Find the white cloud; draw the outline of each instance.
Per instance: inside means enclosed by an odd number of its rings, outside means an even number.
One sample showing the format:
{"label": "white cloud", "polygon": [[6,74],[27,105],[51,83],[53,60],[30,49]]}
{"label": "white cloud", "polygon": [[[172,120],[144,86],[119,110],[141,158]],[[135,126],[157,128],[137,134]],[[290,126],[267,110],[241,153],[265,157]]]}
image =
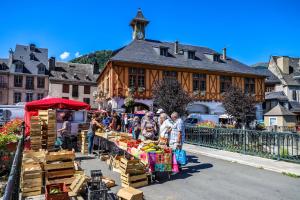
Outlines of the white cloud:
{"label": "white cloud", "polygon": [[67,59],[70,55],[70,53],[65,51],[66,52],[63,52],[60,56],[61,59],[63,60]]}
{"label": "white cloud", "polygon": [[79,56],[83,56],[78,52],[76,52],[75,55],[76,58],[81,57]]}

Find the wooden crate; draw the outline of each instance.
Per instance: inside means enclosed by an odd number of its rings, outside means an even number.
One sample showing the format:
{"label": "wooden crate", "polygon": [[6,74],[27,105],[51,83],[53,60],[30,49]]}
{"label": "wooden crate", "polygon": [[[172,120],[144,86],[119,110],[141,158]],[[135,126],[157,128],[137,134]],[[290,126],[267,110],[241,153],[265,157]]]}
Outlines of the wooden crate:
{"label": "wooden crate", "polygon": [[24,163],[23,161],[21,171],[21,186],[22,196],[25,197],[39,195],[41,194],[43,185],[43,174],[42,169],[40,163],[33,163],[35,162],[29,163]]}
{"label": "wooden crate", "polygon": [[127,188],[123,188],[118,191],[117,196],[120,198],[118,199],[125,200],[143,200],[143,192],[140,190],[138,190],[134,188],[130,187],[125,187]]}
{"label": "wooden crate", "polygon": [[48,152],[46,155],[45,159],[46,161],[44,165],[45,174],[46,180],[46,184],[52,184],[65,183],[66,185],[70,185],[73,181],[74,180],[75,168],[74,164],[75,154],[73,151],[69,151],[61,150],[63,151],[55,152]]}
{"label": "wooden crate", "polygon": [[51,152],[47,153],[45,158],[46,160],[46,162],[61,161],[74,161],[75,157],[75,153],[73,151],[69,151],[63,150],[62,151],[56,152]]}
{"label": "wooden crate", "polygon": [[144,174],[145,172],[145,168],[144,164],[139,161],[141,160],[127,160],[126,158],[122,157],[120,160],[120,169],[122,173],[127,174],[136,175],[140,174]]}
{"label": "wooden crate", "polygon": [[148,178],[146,174],[136,175],[132,175],[121,173],[121,179],[122,187],[127,187],[129,186],[135,188],[142,187],[148,185]]}

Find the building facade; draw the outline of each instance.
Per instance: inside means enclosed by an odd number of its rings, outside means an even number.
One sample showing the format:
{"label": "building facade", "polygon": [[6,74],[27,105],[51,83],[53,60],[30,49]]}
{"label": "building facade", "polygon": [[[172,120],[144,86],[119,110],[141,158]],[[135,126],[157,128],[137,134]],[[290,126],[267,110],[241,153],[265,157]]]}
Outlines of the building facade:
{"label": "building facade", "polygon": [[11,50],[9,52],[9,57],[6,62],[6,66],[8,67],[8,73],[5,80],[5,84],[8,88],[7,92],[3,91],[6,94],[7,100],[2,102],[5,104],[15,104],[21,102],[29,102],[33,100],[41,99],[48,95],[48,49],[36,47],[33,43],[28,46],[16,44],[15,51]]}
{"label": "building facade", "polygon": [[56,62],[54,57],[49,58],[49,67],[50,71],[49,78],[49,97],[57,97],[62,98],[71,99],[84,102],[90,104],[92,108],[97,109],[98,105],[95,101],[94,95],[97,91],[97,87],[96,80],[99,74],[99,69],[98,65],[85,64],[71,63],[60,62]]}
{"label": "building facade", "polygon": [[223,53],[221,54],[209,48],[182,44],[177,41],[173,42],[167,42],[145,39],[146,31],[146,27],[149,22],[144,17],[140,10],[130,24],[133,29],[133,41],[124,47],[115,51],[103,70],[100,74],[97,80],[98,84],[98,94],[100,102],[100,107],[107,108],[119,108],[124,107],[124,100],[129,94],[129,90],[135,89],[134,96],[137,107],[149,109],[153,109],[152,89],[155,82],[164,79],[177,79],[188,93],[196,99],[192,106],[191,111],[197,110],[201,113],[212,114],[223,114],[225,111],[222,105],[222,95],[228,87],[233,86],[241,88],[243,92],[253,95],[257,101],[259,118],[262,119],[261,103],[264,100],[265,76],[260,74],[254,69],[231,58],[226,55],[226,49],[223,49]]}
{"label": "building facade", "polygon": [[9,82],[9,74],[8,59],[0,59],[0,105],[3,104],[8,104],[8,94],[9,88],[8,90]]}

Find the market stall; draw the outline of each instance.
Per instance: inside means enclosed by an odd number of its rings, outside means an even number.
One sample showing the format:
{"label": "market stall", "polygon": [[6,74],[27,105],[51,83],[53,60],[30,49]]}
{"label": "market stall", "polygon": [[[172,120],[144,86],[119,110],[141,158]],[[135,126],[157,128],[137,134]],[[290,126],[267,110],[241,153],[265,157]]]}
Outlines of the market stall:
{"label": "market stall", "polygon": [[70,115],[69,120],[71,124],[71,132],[77,135],[78,131],[78,126],[83,122],[85,122],[87,117],[86,112],[80,110],[89,110],[91,106],[83,102],[59,98],[47,98],[45,99],[30,102],[25,105],[25,133],[26,137],[30,135],[30,143],[26,141],[26,149],[30,148],[37,151],[40,149],[54,150],[57,134],[57,129],[61,128],[62,124],[61,113],[65,112],[67,111]]}
{"label": "market stall", "polygon": [[25,126],[26,130],[25,131],[26,136],[30,135],[30,122],[31,116],[37,116],[38,114],[38,110],[58,109],[78,110],[90,110],[90,105],[86,104],[87,103],[67,99],[59,98],[45,98],[47,99],[38,100],[27,103],[26,102],[25,109],[25,117],[24,115],[25,122]]}
{"label": "market stall", "polygon": [[131,159],[135,159],[140,161],[145,167],[146,172],[150,174],[152,178],[154,177],[157,172],[166,172],[169,176],[173,172],[178,172],[178,165],[175,158],[171,148],[167,147],[165,144],[161,144],[157,141],[145,140],[147,141],[136,140],[132,139],[131,135],[127,133],[109,132],[96,132],[96,137],[98,137],[98,151],[100,154],[107,151],[110,155],[110,157],[122,156]]}

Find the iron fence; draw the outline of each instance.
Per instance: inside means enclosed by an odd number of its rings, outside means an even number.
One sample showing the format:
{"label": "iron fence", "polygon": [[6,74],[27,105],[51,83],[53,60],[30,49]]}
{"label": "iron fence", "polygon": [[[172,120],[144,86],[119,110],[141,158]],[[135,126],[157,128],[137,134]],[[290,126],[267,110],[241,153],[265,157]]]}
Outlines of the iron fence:
{"label": "iron fence", "polygon": [[14,157],[10,170],[10,172],[4,194],[3,199],[4,200],[19,200],[20,188],[20,184],[21,164],[23,152],[24,142],[24,133],[25,129],[24,126],[24,122],[22,126],[22,131],[23,135],[19,141],[18,144]]}
{"label": "iron fence", "polygon": [[199,145],[214,148],[227,150],[241,153],[270,158],[273,159],[291,161],[300,163],[300,136],[298,133],[282,132],[271,132],[263,131],[247,130],[235,129],[213,128],[206,128],[191,126],[187,126],[185,131],[186,136],[185,141],[187,143]]}

